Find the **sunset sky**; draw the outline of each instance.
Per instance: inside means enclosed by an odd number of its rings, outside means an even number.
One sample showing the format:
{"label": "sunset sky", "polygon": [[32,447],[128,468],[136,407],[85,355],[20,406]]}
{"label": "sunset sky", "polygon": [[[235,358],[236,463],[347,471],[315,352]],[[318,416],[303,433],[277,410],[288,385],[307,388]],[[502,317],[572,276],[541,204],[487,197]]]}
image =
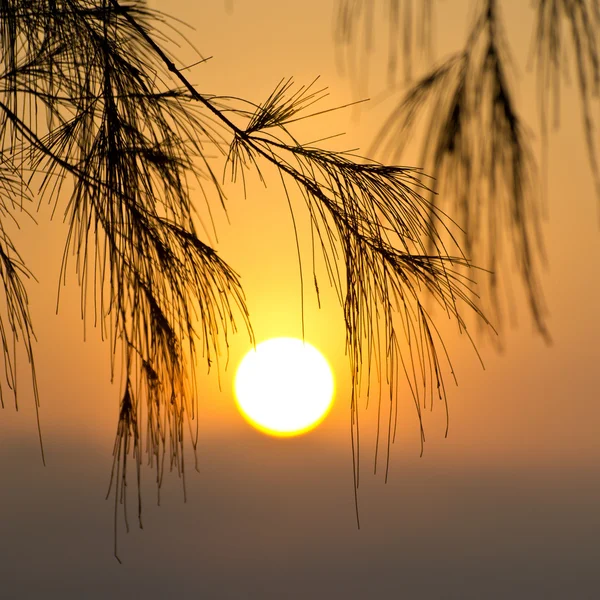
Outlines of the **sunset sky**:
{"label": "sunset sky", "polygon": [[[321,309],[309,284],[305,294],[305,338],[326,356],[334,371],[337,392],[331,414],[313,432],[294,438],[272,438],[252,429],[236,411],[232,389],[234,370],[251,345],[243,330],[230,339],[229,367],[209,371],[200,358],[197,370],[200,390],[198,472],[189,455],[186,504],[176,473],[166,478],[158,508],[152,470],[143,469],[144,530],[137,529],[134,501],[130,508],[131,531],[119,533],[120,566],[113,556],[113,498],[106,500],[119,403],[119,381],[110,383],[110,348],[89,324],[84,343],[76,275],[72,268],[56,314],[56,292],[66,230],[59,210],[51,222],[51,207],[42,204],[36,223],[24,221],[16,240],[38,282],[29,282],[47,467],[41,463],[32,395],[23,363],[18,414],[9,401],[0,413],[0,596],[8,598],[142,598],[323,599],[404,598],[412,600],[463,599],[593,599],[600,595],[600,316],[600,203],[595,196],[582,131],[579,100],[572,72],[571,83],[562,88],[561,129],[550,136],[548,216],[543,225],[547,262],[541,277],[549,316],[550,346],[535,332],[511,260],[504,264],[518,306],[507,314],[499,349],[469,321],[485,370],[468,340],[440,310],[435,312],[457,376],[458,387],[447,377],[450,424],[447,438],[444,404],[438,403],[424,418],[426,441],[422,458],[414,402],[403,386],[399,400],[398,438],[392,448],[389,481],[384,484],[382,463],[373,475],[376,405],[361,400],[361,440],[360,531],[355,516],[350,435],[350,382],[342,311],[322,269]],[[284,77],[306,85],[317,77],[330,92],[323,109],[355,101],[356,91],[337,66],[332,21],[334,1],[234,0],[228,12],[223,1],[151,3],[176,18],[174,40],[180,32],[210,61],[185,72],[201,92],[263,101]],[[280,336],[302,336],[299,270],[293,224],[277,172],[266,168],[267,188],[255,176],[249,179],[246,198],[241,185],[226,183],[227,216],[213,203],[218,240],[206,238],[241,276],[257,341]],[[333,149],[367,149],[399,95],[385,92],[385,69],[373,66],[368,88],[372,103],[315,118],[297,130],[305,141],[345,133],[329,142]],[[521,113],[533,132],[537,131],[535,78],[526,65],[533,20],[529,2],[501,2],[515,67],[513,80]],[[434,49],[437,60],[461,47],[472,1],[435,2]],[[310,266],[310,236],[300,197],[293,198],[304,260]],[[194,54],[184,46],[171,48],[182,64],[197,62]],[[374,62],[385,60],[385,41],[378,40]],[[198,193],[199,214],[206,216],[202,196]],[[417,153],[406,162],[419,166]]]}

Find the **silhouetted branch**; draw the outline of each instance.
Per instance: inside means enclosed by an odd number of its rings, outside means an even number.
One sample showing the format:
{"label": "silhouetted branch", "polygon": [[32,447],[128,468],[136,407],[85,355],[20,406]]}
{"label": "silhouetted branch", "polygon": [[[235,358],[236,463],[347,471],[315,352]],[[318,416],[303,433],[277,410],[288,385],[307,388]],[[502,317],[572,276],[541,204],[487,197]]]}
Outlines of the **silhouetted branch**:
{"label": "silhouetted branch", "polygon": [[[449,221],[441,211],[421,195],[429,191],[423,183],[420,171],[408,168],[390,167],[373,162],[357,162],[355,157],[299,144],[286,128],[294,106],[301,111],[305,102],[315,94],[308,88],[285,97],[291,82],[283,82],[251,118],[246,130],[236,133],[228,158],[233,176],[249,166],[257,167],[261,156],[275,163],[284,174],[295,182],[304,199],[311,218],[311,225],[327,266],[329,278],[343,303],[346,325],[346,343],[352,374],[352,398],[353,446],[355,450],[356,486],[359,482],[358,457],[358,398],[361,388],[369,395],[372,368],[391,389],[386,465],[389,460],[389,445],[395,436],[400,372],[408,379],[419,417],[428,396],[433,402],[433,390],[446,402],[438,345],[441,340],[428,312],[422,304],[427,290],[457,323],[461,331],[467,330],[458,305],[463,304],[488,323],[471,298],[470,281],[460,274],[460,267],[471,267],[465,257],[450,257],[436,228],[430,227],[430,217],[447,234]],[[340,276],[340,263],[345,271],[344,282]],[[443,354],[451,370],[450,362],[444,348]],[[263,130],[257,123],[267,123]]]}
{"label": "silhouetted branch", "polygon": [[[234,133],[228,157],[233,180],[248,167],[260,168],[257,160],[262,157],[272,163],[284,174],[292,178],[305,198],[329,271],[330,281],[337,285],[338,297],[343,297],[335,260],[337,244],[342,246],[346,278],[345,305],[347,340],[353,378],[353,448],[358,448],[358,416],[356,398],[359,391],[363,338],[367,338],[369,360],[367,374],[369,379],[372,355],[383,351],[379,346],[379,336],[365,335],[360,323],[363,319],[379,330],[378,312],[373,308],[382,304],[386,316],[385,327],[395,341],[392,314],[399,309],[408,309],[405,298],[397,306],[390,301],[388,286],[389,268],[405,283],[406,273],[401,272],[414,246],[422,251],[421,260],[431,259],[433,265],[438,260],[461,266],[469,265],[465,259],[449,257],[435,229],[426,226],[424,215],[434,215],[441,221],[443,215],[409,186],[426,189],[411,170],[373,164],[359,164],[337,153],[326,152],[298,144],[286,127],[298,113],[322,97],[323,90],[313,91],[312,85],[287,95],[291,87],[291,80],[282,82],[262,105],[250,116],[244,111],[233,111],[250,119],[245,129],[237,126],[206,97],[198,93],[181,72],[163,55],[164,62],[198,102],[205,106]],[[416,317],[421,335],[412,337],[412,313],[404,312],[410,327],[405,329],[413,375],[415,357],[425,357],[430,363],[431,380],[426,379],[425,366],[421,365],[422,385],[415,385],[412,390],[420,417],[419,390],[435,386],[445,401],[438,359],[427,316],[415,293],[416,288],[410,288],[417,305]],[[459,298],[486,320],[464,291],[465,281],[456,272],[438,268],[428,272],[438,278],[448,294],[438,292],[433,295],[457,321],[462,330],[465,326],[455,303]],[[352,299],[353,291],[350,282],[356,281],[361,288],[364,278],[380,278],[379,288],[356,301]],[[397,377],[390,375],[390,368],[395,374],[397,361],[394,344],[386,349],[387,379],[395,402]],[[391,244],[381,247],[382,234],[388,242],[388,235],[407,249],[403,260],[392,260],[394,248]],[[432,291],[431,281],[426,283],[425,272],[415,271],[414,275]],[[435,256],[426,257],[423,237],[427,238]],[[385,257],[383,275],[378,274],[377,256]],[[353,260],[356,255],[363,261],[356,273]],[[354,238],[363,242],[354,248],[346,243]],[[150,40],[160,56],[163,51]],[[330,227],[328,217],[333,220],[335,228]],[[378,373],[384,373],[380,363]]]}
{"label": "silhouetted branch", "polygon": [[[4,221],[15,218],[6,204],[7,199],[12,209],[28,215],[23,205],[24,198],[28,200],[28,190],[19,173],[7,157],[0,156],[0,278],[2,282],[0,286],[4,294],[2,313],[0,317],[0,339],[3,353],[5,382],[12,393],[17,410],[18,408],[18,395],[17,356],[19,344],[23,346],[29,364],[35,404],[37,423],[43,462],[45,462],[41,433],[39,413],[39,396],[32,343],[35,338],[29,308],[29,302],[24,280],[33,276],[25,264],[4,227]],[[4,408],[4,385],[0,381],[0,407]]]}
{"label": "silhouetted branch", "polygon": [[[193,372],[197,341],[208,364],[218,361],[221,343],[235,327],[234,312],[239,311],[250,333],[247,310],[237,274],[196,234],[188,181],[191,176],[200,184],[206,179],[223,202],[223,194],[205,156],[204,144],[222,144],[222,135],[208,115],[201,114],[182,91],[163,87],[170,76],[138,30],[161,18],[138,3],[114,6],[106,2],[67,1],[6,4],[2,11],[4,72],[0,74],[0,108],[4,154],[20,171],[28,170],[42,177],[41,191],[57,203],[64,180],[73,177],[73,190],[64,214],[69,227],[60,279],[65,279],[69,258],[73,255],[82,290],[82,317],[92,305],[94,321],[110,340],[113,362],[121,354],[129,409],[122,411],[116,445],[116,498],[124,500],[129,449],[133,449],[139,480],[142,414],[147,418],[146,450],[161,483],[165,454],[169,454],[169,465],[184,476],[183,429],[186,419],[194,417],[197,394]],[[20,300],[22,326],[30,327],[23,293],[7,253],[5,289]],[[34,114],[45,109],[45,126]],[[29,344],[29,329],[24,330],[25,342]]]}
{"label": "silhouetted branch", "polygon": [[495,320],[501,321],[502,309],[499,299],[499,282],[502,277],[501,255],[508,251],[517,264],[537,330],[548,340],[544,305],[537,267],[542,246],[539,228],[540,218],[539,198],[530,182],[534,165],[523,124],[517,113],[508,78],[507,68],[509,53],[503,34],[497,3],[493,0],[485,0],[472,28],[464,50],[450,57],[411,87],[384,125],[374,143],[374,148],[389,159],[398,160],[408,140],[413,139],[419,119],[425,121],[421,162],[437,178],[437,189],[443,192],[444,210],[454,217],[464,231],[465,253],[490,269],[489,289],[494,308]]}
{"label": "silhouetted branch", "polygon": [[[454,204],[446,209],[466,232],[464,242],[466,254],[493,271],[489,287],[497,321],[501,315],[500,291],[508,286],[499,257],[508,245],[517,261],[537,331],[549,340],[537,267],[542,256],[539,201],[546,197],[532,183],[535,174],[533,158],[527,146],[529,136],[518,116],[508,81],[509,52],[503,37],[499,11],[501,3],[496,0],[479,0],[477,17],[463,51],[451,56],[412,86],[384,125],[374,145],[386,159],[398,160],[418,121],[425,122],[426,141],[423,148],[422,163],[436,177],[443,199],[452,199]],[[532,44],[538,81],[543,173],[547,176],[548,129],[551,118],[555,127],[559,124],[561,79],[569,72],[569,62],[574,63],[579,91],[584,135],[597,197],[600,202],[600,163],[593,106],[600,98],[600,5],[599,0],[538,0],[533,3],[536,14]],[[411,0],[376,3],[369,0],[338,0],[335,16],[337,44],[347,50],[346,57],[359,81],[365,80],[373,38],[388,35],[392,41],[388,54],[388,71],[396,66],[396,49],[404,44],[405,69],[411,65],[411,31],[415,30]],[[430,30],[431,2],[419,3],[424,11],[419,20],[426,29]],[[387,12],[390,31],[377,19],[376,7]],[[500,170],[481,164],[500,154]]]}
{"label": "silhouetted branch", "polygon": [[[387,66],[388,84],[394,86],[399,66],[403,68],[405,81],[410,81],[413,76],[413,64],[416,53],[424,54],[431,60],[433,0],[384,0],[384,2],[374,2],[370,0],[336,0],[335,15],[335,41],[343,55],[344,70],[354,75],[359,82],[368,80],[369,62],[368,55],[375,49],[374,37],[386,39],[388,46],[388,62]],[[385,27],[385,35],[377,35]]]}
{"label": "silhouetted branch", "polygon": [[593,175],[597,197],[600,203],[600,164],[597,151],[597,136],[592,108],[593,100],[600,101],[600,2],[596,0],[536,0],[536,24],[533,37],[540,99],[540,115],[543,151],[546,151],[550,113],[552,111],[554,127],[558,127],[560,119],[560,95],[561,79],[568,70],[567,61],[574,60],[576,69],[581,105],[583,127],[591,170]]}
{"label": "silhouetted branch", "polygon": [[[115,533],[117,510],[122,503],[127,526],[126,497],[129,457],[134,461],[138,484],[138,516],[141,526],[141,454],[144,447],[160,490],[166,462],[184,478],[184,423],[195,416],[196,386],[192,371],[198,345],[209,365],[217,360],[239,313],[252,341],[248,314],[237,274],[198,236],[189,191],[189,178],[207,185],[224,204],[224,195],[205,153],[208,146],[221,152],[234,179],[253,167],[261,175],[262,164],[275,165],[287,191],[289,181],[297,186],[310,214],[312,234],[324,257],[328,275],[343,305],[352,375],[352,441],[358,457],[358,399],[362,376],[368,393],[372,367],[390,386],[391,401],[396,406],[400,368],[408,378],[419,415],[426,397],[445,399],[437,330],[422,303],[422,292],[427,289],[464,331],[460,304],[484,318],[472,300],[469,281],[459,271],[470,264],[460,253],[451,257],[438,231],[448,233],[449,219],[423,195],[429,194],[420,171],[372,162],[298,143],[288,128],[326,94],[312,85],[294,90],[290,79],[281,83],[262,105],[199,93],[162,46],[161,34],[154,26],[164,19],[141,2],[122,3],[115,0],[39,0],[28,3],[12,0],[0,8],[3,43],[0,79],[0,119],[4,156],[19,168],[41,178],[41,194],[58,204],[64,181],[73,182],[65,212],[68,231],[61,269],[62,282],[73,259],[82,291],[81,308],[84,320],[89,312],[110,344],[114,377],[116,359],[121,359],[122,396],[110,491],[115,493]],[[397,412],[389,411],[388,458]]]}

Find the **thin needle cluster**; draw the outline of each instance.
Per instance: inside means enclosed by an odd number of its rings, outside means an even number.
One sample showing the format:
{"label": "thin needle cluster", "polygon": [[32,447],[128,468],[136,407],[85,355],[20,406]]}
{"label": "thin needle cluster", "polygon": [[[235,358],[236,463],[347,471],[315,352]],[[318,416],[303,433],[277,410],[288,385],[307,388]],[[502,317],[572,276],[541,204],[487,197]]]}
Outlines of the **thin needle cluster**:
{"label": "thin needle cluster", "polygon": [[[420,163],[435,177],[443,208],[465,232],[461,240],[467,255],[490,272],[486,296],[492,301],[494,322],[501,324],[506,305],[514,305],[505,272],[508,264],[516,264],[536,329],[548,340],[547,318],[539,276],[539,266],[544,257],[540,232],[545,192],[536,185],[535,161],[529,146],[531,135],[519,115],[510,80],[510,54],[501,17],[502,2],[498,0],[479,0],[475,3],[476,15],[463,48],[432,68],[408,88],[375,139],[373,149],[387,160],[406,159],[408,142],[418,133],[423,142]],[[531,59],[537,70],[543,171],[547,172],[548,123],[559,124],[561,82],[573,65],[581,103],[581,113],[589,160],[597,194],[600,200],[600,174],[594,106],[600,99],[600,2],[596,0],[536,0],[531,4],[535,13],[531,52]],[[414,29],[410,1],[373,3],[369,0],[340,0],[336,16],[336,40],[354,56],[360,51],[360,31],[364,30],[363,38],[369,39],[384,32],[373,16],[375,6],[385,6],[390,23],[395,23],[393,4],[403,5],[402,29],[393,34],[398,45],[407,39],[407,30]],[[404,51],[403,56],[405,69],[411,66],[411,52]],[[395,66],[395,56],[390,50],[387,61]],[[361,56],[367,56],[369,44],[365,43]],[[431,3],[422,3],[430,16]],[[507,303],[500,298],[505,292]]]}
{"label": "thin needle cluster", "polygon": [[[121,378],[121,398],[111,483],[115,501],[115,529],[118,505],[125,509],[129,464],[133,460],[138,484],[138,517],[141,525],[140,483],[142,455],[145,451],[160,490],[165,466],[184,476],[185,427],[195,417],[196,387],[192,368],[198,352],[211,366],[227,348],[227,338],[239,318],[252,337],[248,313],[237,273],[200,236],[190,194],[191,180],[224,203],[224,195],[207,157],[209,152],[221,151],[233,179],[269,164],[277,169],[286,195],[295,186],[303,199],[310,218],[313,247],[323,255],[330,281],[343,305],[352,378],[352,440],[358,457],[358,398],[362,377],[368,394],[372,368],[390,387],[388,453],[396,422],[398,381],[407,376],[419,415],[427,393],[445,399],[437,329],[423,303],[427,291],[464,330],[461,307],[478,312],[462,269],[470,264],[460,252],[449,254],[440,235],[451,223],[428,196],[421,171],[386,165],[300,143],[289,131],[325,93],[312,85],[294,90],[291,80],[283,81],[262,105],[203,94],[193,86],[165,49],[164,16],[146,8],[145,3],[113,0],[9,0],[1,3],[2,53],[0,80],[0,127],[5,187],[18,196],[9,178],[18,173],[18,181],[63,209],[68,230],[61,270],[62,282],[74,267],[80,284],[82,317],[95,323],[110,342],[113,370]],[[7,241],[4,286],[15,310],[8,322],[24,335],[29,352],[31,331],[25,293],[18,278],[26,274]]]}
{"label": "thin needle cluster", "polygon": [[5,161],[0,157],[0,275],[3,313],[0,317],[0,339],[4,362],[4,381],[0,383],[0,406],[4,408],[4,397],[6,385],[11,390],[16,408],[18,408],[17,383],[17,362],[19,342],[23,345],[29,363],[36,409],[39,405],[39,400],[32,343],[34,335],[25,282],[33,276],[27,267],[5,228],[4,224],[13,218],[13,210],[27,215],[22,204],[16,202],[23,190],[23,183],[18,172],[14,171],[14,165],[9,161]]}
{"label": "thin needle cluster", "polygon": [[517,264],[527,295],[530,311],[539,332],[548,338],[545,310],[537,267],[542,249],[539,227],[540,219],[539,198],[530,182],[534,164],[525,127],[517,112],[508,74],[509,57],[496,0],[490,0],[483,3],[463,50],[453,55],[413,85],[390,116],[373,144],[375,148],[395,160],[400,156],[420,123],[424,122],[421,161],[437,179],[437,189],[443,192],[444,210],[451,214],[464,231],[464,252],[489,269],[489,298],[493,302],[495,321],[502,322],[502,304],[499,297],[502,253],[508,250]]}
{"label": "thin needle cluster", "polygon": [[[223,197],[205,157],[205,146],[221,141],[210,116],[203,115],[182,90],[167,85],[168,71],[129,19],[148,32],[160,17],[137,2],[124,5],[106,2],[68,0],[56,2],[4,2],[0,11],[3,49],[0,79],[0,124],[3,141],[3,173],[34,173],[24,183],[38,185],[42,195],[63,207],[68,230],[60,279],[65,280],[69,264],[73,261],[81,288],[82,317],[95,323],[110,342],[112,362],[121,360],[122,397],[115,448],[113,479],[116,505],[125,502],[128,454],[131,450],[139,481],[143,449],[161,484],[165,464],[184,475],[184,431],[186,422],[194,416],[197,394],[192,370],[198,348],[209,365],[218,359],[228,335],[235,327],[236,312],[250,332],[247,310],[238,276],[198,234],[190,193],[190,177],[202,186],[206,180]],[[3,275],[13,331],[19,325],[30,353],[30,328],[25,295],[10,245],[5,244]],[[146,422],[146,436],[142,435],[143,414]]]}
{"label": "thin needle cluster", "polygon": [[[389,450],[396,433],[398,391],[402,380],[407,379],[421,423],[421,409],[436,396],[445,401],[446,397],[442,375],[444,361],[449,361],[425,303],[425,298],[433,298],[458,325],[461,331],[466,330],[460,307],[474,311],[487,322],[472,300],[471,281],[464,276],[462,268],[472,266],[462,254],[450,256],[439,233],[451,234],[449,219],[427,197],[430,193],[421,170],[386,165],[298,143],[285,125],[319,94],[310,87],[285,95],[292,82],[282,82],[268,100],[250,117],[247,129],[237,129],[228,157],[233,174],[250,166],[259,168],[261,158],[278,165],[287,194],[289,181],[294,184],[304,199],[310,218],[313,247],[322,253],[330,281],[342,302],[346,326],[346,343],[352,375],[352,426],[356,482],[358,487],[359,426],[358,397],[361,390],[370,395],[371,375],[376,374],[389,392],[389,417],[385,436],[387,449],[386,470],[389,463]],[[320,290],[314,275],[317,295]]]}
{"label": "thin needle cluster", "polygon": [[[383,39],[387,41],[388,50],[387,71],[388,82],[391,86],[395,85],[399,67],[403,68],[405,81],[412,80],[415,55],[424,54],[430,58],[432,49],[432,24],[433,0],[385,0],[381,2],[373,2],[369,0],[336,0],[335,11],[335,42],[342,51],[344,69],[351,73],[358,73],[360,77],[368,78],[368,55],[376,49],[376,39]],[[379,20],[385,22],[387,30],[381,34]]]}
{"label": "thin needle cluster", "polygon": [[543,146],[545,151],[548,133],[548,127],[551,114],[554,126],[558,127],[560,119],[560,100],[561,80],[569,71],[569,62],[575,62],[576,77],[580,97],[583,126],[590,165],[594,179],[597,197],[600,201],[600,165],[597,146],[598,135],[595,127],[596,123],[593,114],[593,101],[600,102],[600,2],[596,0],[536,0],[536,19],[533,40],[533,47],[538,78],[540,116]]}

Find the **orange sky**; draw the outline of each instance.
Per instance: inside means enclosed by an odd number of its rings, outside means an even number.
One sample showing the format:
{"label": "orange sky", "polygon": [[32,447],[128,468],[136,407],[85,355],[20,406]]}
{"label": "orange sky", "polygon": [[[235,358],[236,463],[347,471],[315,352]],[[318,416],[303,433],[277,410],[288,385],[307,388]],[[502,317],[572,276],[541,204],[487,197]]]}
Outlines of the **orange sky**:
{"label": "orange sky", "polygon": [[[92,329],[83,344],[74,271],[56,317],[54,301],[65,229],[58,218],[48,224],[49,207],[42,207],[38,226],[23,225],[24,255],[40,283],[28,286],[37,336],[36,353],[48,467],[40,467],[31,398],[23,382],[18,415],[9,407],[0,413],[0,465],[3,475],[1,540],[12,540],[0,553],[0,576],[13,584],[23,578],[30,597],[42,592],[56,598],[123,597],[133,589],[159,599],[174,589],[177,597],[238,598],[332,598],[394,597],[404,589],[410,598],[585,598],[590,586],[600,584],[592,556],[598,551],[600,482],[600,343],[600,240],[599,213],[583,141],[576,88],[563,87],[562,128],[550,138],[549,217],[543,228],[549,263],[542,276],[553,343],[549,347],[534,333],[517,284],[518,328],[505,327],[502,354],[481,338],[479,346],[486,368],[484,372],[467,340],[437,311],[460,384],[449,386],[450,432],[446,440],[443,405],[426,414],[426,453],[420,459],[417,423],[411,397],[400,397],[399,439],[392,451],[390,484],[372,476],[376,406],[360,413],[364,421],[360,533],[354,519],[349,422],[349,385],[342,316],[333,292],[325,287],[320,311],[310,285],[306,286],[306,338],[323,351],[335,369],[338,396],[331,414],[317,430],[297,439],[270,439],[250,429],[235,410],[231,389],[234,367],[249,347],[243,333],[232,339],[229,369],[221,372],[221,392],[215,372],[201,373],[199,475],[190,468],[188,502],[184,507],[175,474],[167,481],[160,510],[154,506],[151,471],[145,472],[145,529],[122,537],[122,568],[112,559],[112,505],[104,501],[118,407],[118,388],[109,383],[109,349]],[[262,101],[282,78],[292,76],[301,84],[319,77],[332,93],[322,107],[344,104],[353,98],[348,81],[336,69],[332,32],[332,3],[313,0],[297,3],[268,0],[238,0],[228,15],[221,3],[173,1],[160,7],[196,29],[178,26],[203,54],[215,57],[190,71],[190,79],[202,91]],[[227,185],[229,220],[215,210],[219,253],[241,274],[258,342],[273,336],[301,335],[298,265],[289,210],[276,176],[272,177],[266,190],[255,178],[244,199],[240,186]],[[371,108],[327,115],[306,126],[306,140],[346,131],[332,146],[365,150],[393,102],[393,96]],[[517,99],[527,123],[537,131],[535,89],[525,63],[531,24],[529,3],[502,2],[516,64]],[[468,2],[436,3],[436,56],[456,48],[462,39]],[[306,221],[296,198],[305,263],[310,266]],[[383,87],[375,68],[370,83],[374,97]],[[194,63],[191,53],[181,49],[176,56]],[[438,572],[439,589],[427,576]]]}

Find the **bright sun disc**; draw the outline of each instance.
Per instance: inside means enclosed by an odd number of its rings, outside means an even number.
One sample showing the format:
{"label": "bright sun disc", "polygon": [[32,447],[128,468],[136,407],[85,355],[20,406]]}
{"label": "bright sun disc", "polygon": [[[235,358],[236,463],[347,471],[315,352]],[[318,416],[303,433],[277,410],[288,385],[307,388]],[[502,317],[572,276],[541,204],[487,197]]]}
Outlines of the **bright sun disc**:
{"label": "bright sun disc", "polygon": [[332,404],[334,387],[333,375],[327,361],[319,351],[307,342],[293,338],[274,338],[259,344],[245,355],[237,370],[234,383],[234,389],[237,405],[244,418],[253,426],[265,433],[276,436],[292,436],[307,432],[317,426],[326,416]]}

